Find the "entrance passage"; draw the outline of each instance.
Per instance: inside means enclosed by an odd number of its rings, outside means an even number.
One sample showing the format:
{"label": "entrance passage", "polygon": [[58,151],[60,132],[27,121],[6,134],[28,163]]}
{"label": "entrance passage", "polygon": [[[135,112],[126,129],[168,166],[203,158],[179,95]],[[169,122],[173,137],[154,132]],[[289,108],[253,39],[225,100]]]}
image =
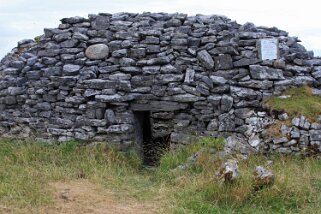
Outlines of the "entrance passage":
{"label": "entrance passage", "polygon": [[140,147],[144,165],[153,166],[157,165],[159,162],[160,158],[164,151],[168,148],[169,143],[169,136],[163,137],[153,137],[152,130],[152,126],[151,115],[150,111],[136,111],[138,112],[134,112],[135,118],[136,140],[137,143]]}

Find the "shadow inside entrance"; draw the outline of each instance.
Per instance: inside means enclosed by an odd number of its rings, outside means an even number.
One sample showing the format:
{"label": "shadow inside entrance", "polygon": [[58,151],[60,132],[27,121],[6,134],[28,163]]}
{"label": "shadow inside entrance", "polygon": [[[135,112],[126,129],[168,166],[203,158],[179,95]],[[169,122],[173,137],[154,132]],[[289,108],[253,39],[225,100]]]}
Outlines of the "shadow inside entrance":
{"label": "shadow inside entrance", "polygon": [[136,111],[138,112],[134,112],[135,118],[136,140],[138,144],[141,148],[141,152],[143,160],[143,164],[147,166],[155,166],[159,164],[160,159],[162,155],[169,147],[169,134],[168,136],[160,137],[153,137],[152,132],[152,121],[150,115],[151,115],[150,111]]}

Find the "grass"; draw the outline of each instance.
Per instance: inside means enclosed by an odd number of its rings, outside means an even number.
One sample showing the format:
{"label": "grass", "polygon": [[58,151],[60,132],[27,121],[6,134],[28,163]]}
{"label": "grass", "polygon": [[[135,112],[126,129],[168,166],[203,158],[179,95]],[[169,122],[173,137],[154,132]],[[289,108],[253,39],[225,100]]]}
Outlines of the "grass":
{"label": "grass", "polygon": [[282,95],[290,95],[291,97],[284,99],[279,98],[279,96],[273,96],[265,102],[266,107],[273,111],[274,110],[282,112],[286,112],[292,117],[299,117],[303,115],[311,121],[316,121],[319,115],[321,115],[321,97],[312,94],[312,89],[307,86],[296,88],[291,88],[285,91]]}
{"label": "grass", "polygon": [[[216,154],[222,147],[224,142],[220,139],[202,138],[196,143],[176,152],[168,152],[162,157],[159,167],[152,169],[144,168],[138,156],[133,152],[121,153],[102,145],[88,147],[76,142],[70,142],[60,145],[49,145],[42,143],[33,143],[4,140],[0,140],[0,212],[2,207],[10,207],[16,210],[23,209],[37,210],[47,206],[54,206],[53,192],[49,187],[50,182],[58,182],[78,180],[82,179],[98,185],[118,195],[118,197],[134,199],[139,202],[156,201],[159,208],[159,213],[170,213],[174,214],[197,213],[203,214],[210,213],[321,213],[321,160],[310,158],[303,159],[298,157],[282,156],[272,156],[252,155],[248,160],[239,161],[241,176],[236,182],[228,185],[223,183],[216,179],[215,174],[222,162]],[[257,165],[265,165],[267,160],[273,160],[274,164],[270,168],[277,176],[274,184],[258,191],[254,190],[254,182],[253,171]],[[197,162],[185,170],[173,172],[172,169],[186,162],[187,158],[196,152],[199,152],[199,157]]]}

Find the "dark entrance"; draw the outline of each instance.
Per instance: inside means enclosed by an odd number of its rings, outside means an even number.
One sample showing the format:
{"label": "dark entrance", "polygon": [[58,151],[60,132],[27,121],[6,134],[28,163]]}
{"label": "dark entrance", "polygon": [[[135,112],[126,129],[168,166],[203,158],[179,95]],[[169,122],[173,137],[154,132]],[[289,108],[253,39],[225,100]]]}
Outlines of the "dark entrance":
{"label": "dark entrance", "polygon": [[136,111],[135,113],[134,111],[135,118],[136,140],[141,149],[141,153],[143,160],[144,165],[153,166],[157,165],[161,156],[164,151],[164,150],[168,148],[168,137],[153,137],[152,130],[152,122],[151,115],[150,111]]}

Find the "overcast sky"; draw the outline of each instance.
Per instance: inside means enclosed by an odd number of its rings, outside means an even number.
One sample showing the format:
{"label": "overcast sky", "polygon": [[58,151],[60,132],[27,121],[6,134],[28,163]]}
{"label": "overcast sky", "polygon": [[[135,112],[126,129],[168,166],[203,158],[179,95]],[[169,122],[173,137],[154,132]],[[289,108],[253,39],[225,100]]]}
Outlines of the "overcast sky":
{"label": "overcast sky", "polygon": [[321,56],[321,13],[318,5],[318,1],[314,0],[297,1],[291,0],[269,0],[265,1],[251,0],[147,0],[0,0],[0,58],[16,46],[17,42],[23,39],[33,38],[44,33],[42,28],[57,27],[61,18],[75,16],[80,16],[87,17],[88,14],[95,14],[101,12],[115,13],[120,12],[179,12],[186,13],[190,15],[200,14],[204,14],[208,15],[213,14],[224,15],[241,24],[248,22],[252,22],[258,26],[267,26],[271,27],[275,26],[290,33],[291,36],[297,36],[303,41],[302,44],[309,50],[313,50],[316,55]]}

